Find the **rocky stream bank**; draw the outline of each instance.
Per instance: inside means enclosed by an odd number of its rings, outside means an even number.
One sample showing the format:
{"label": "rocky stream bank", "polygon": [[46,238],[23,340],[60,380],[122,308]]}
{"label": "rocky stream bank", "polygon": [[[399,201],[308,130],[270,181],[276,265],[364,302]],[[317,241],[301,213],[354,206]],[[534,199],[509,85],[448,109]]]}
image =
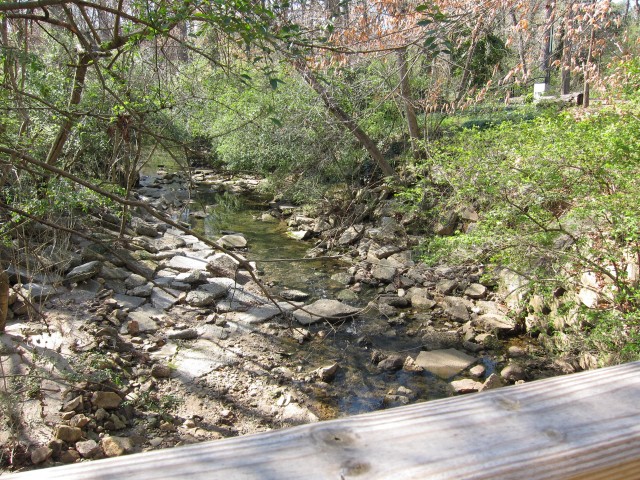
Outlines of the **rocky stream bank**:
{"label": "rocky stream bank", "polygon": [[[414,260],[413,249],[418,241],[383,192],[364,192],[348,218],[326,205],[307,211],[282,202],[268,204],[255,222],[288,223],[290,236],[309,245],[308,257],[340,257],[342,266],[332,265],[327,275],[333,288],[328,298],[273,282],[265,273],[259,281],[236,260],[241,257],[260,275],[264,265],[251,262],[252,247],[245,235],[229,231],[214,240],[237,257],[216,250],[199,239],[137,211],[120,238],[118,220],[105,214],[87,233],[100,242],[86,240],[86,235],[72,235],[66,248],[51,247],[18,260],[10,257],[10,320],[0,340],[0,359],[3,395],[0,467],[14,469],[70,463],[245,434],[452,395],[474,392],[574,370],[580,366],[547,360],[538,344],[526,335],[527,325],[510,316],[509,293],[496,278],[487,279],[482,265],[429,268]],[[184,212],[191,205],[188,184],[202,191],[225,191],[242,196],[255,190],[260,182],[250,178],[227,178],[201,170],[188,181],[175,173],[149,178],[135,195],[181,221],[207,217],[207,209]],[[291,276],[296,277],[298,263],[290,261]],[[473,211],[463,221],[474,222]],[[532,304],[532,312],[545,306]]]}

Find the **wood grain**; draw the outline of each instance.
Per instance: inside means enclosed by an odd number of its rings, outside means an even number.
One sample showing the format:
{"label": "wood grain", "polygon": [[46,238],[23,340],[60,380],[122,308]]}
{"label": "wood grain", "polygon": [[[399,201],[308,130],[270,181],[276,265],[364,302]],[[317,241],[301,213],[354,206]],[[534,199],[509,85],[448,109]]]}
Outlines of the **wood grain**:
{"label": "wood grain", "polygon": [[275,480],[290,479],[526,479],[589,479],[626,480],[640,478],[640,361],[615,367],[534,382],[518,386],[424,403],[342,419],[249,436],[23,473],[5,477],[24,480],[31,479],[222,479],[226,480],[247,479]]}

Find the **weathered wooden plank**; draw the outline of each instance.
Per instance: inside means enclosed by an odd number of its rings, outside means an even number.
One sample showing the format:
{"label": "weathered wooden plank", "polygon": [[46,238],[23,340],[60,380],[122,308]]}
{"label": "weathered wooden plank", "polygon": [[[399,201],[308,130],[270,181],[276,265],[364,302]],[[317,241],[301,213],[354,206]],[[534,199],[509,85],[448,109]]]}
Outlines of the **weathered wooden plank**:
{"label": "weathered wooden plank", "polygon": [[69,480],[82,479],[259,479],[263,480],[302,479],[519,479],[590,479],[625,480],[640,478],[640,361],[620,366],[540,381],[482,393],[440,400],[358,416],[244,437],[24,473],[6,477],[23,480],[44,478]]}

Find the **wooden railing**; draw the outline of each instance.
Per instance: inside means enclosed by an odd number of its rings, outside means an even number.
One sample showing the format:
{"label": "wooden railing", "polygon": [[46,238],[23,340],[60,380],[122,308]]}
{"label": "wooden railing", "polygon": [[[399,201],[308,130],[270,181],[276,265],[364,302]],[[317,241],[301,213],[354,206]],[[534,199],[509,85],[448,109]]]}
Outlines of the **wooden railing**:
{"label": "wooden railing", "polygon": [[640,479],[640,362],[628,364],[480,393],[429,402],[357,416],[260,434],[22,473],[3,478],[83,480],[157,479],[259,479],[263,480],[304,479],[519,479],[584,479],[621,480]]}

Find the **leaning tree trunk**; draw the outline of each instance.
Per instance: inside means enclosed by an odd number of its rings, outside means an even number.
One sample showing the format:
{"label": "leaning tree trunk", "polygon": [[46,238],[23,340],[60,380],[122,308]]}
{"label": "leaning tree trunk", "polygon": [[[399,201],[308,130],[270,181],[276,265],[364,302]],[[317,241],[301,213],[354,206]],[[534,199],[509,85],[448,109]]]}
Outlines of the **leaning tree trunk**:
{"label": "leaning tree trunk", "polygon": [[318,80],[306,64],[300,60],[295,60],[293,63],[298,72],[302,75],[303,78],[316,92],[320,96],[328,110],[354,135],[360,144],[364,147],[375,162],[385,175],[390,177],[397,178],[396,172],[393,168],[387,161],[373,140],[366,134],[352,117],[339,106],[337,102],[324,86]]}
{"label": "leaning tree trunk", "polygon": [[79,57],[78,65],[76,65],[72,89],[68,104],[69,114],[60,126],[58,133],[47,156],[46,162],[50,165],[55,164],[63,150],[65,144],[71,132],[71,130],[76,121],[77,116],[73,112],[74,108],[79,105],[82,98],[86,76],[91,57],[90,53],[82,53]]}
{"label": "leaning tree trunk", "polygon": [[412,102],[409,74],[407,63],[406,47],[397,51],[397,57],[400,80],[400,91],[405,111],[405,115],[410,137],[413,155],[416,160],[420,157],[419,143],[420,137],[419,128],[415,111]]}
{"label": "leaning tree trunk", "polygon": [[9,291],[9,279],[6,271],[2,270],[0,273],[0,335],[4,332],[6,325],[8,309]]}

